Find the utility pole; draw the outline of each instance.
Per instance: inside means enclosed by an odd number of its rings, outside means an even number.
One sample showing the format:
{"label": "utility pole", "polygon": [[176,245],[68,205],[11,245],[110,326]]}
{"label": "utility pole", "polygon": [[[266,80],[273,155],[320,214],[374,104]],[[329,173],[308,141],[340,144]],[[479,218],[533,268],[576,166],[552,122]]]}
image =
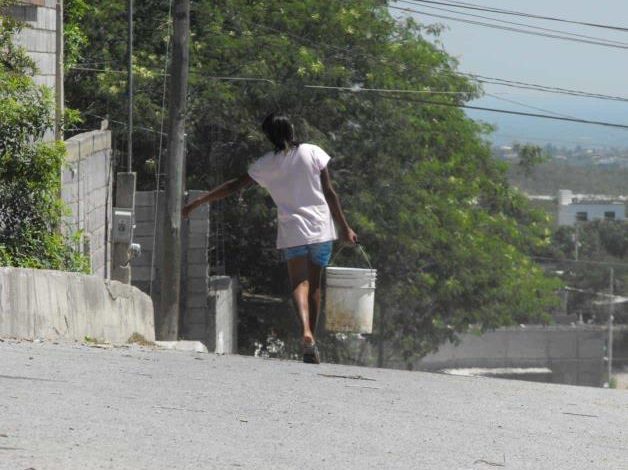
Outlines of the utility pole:
{"label": "utility pole", "polygon": [[55,140],[59,141],[63,140],[64,97],[64,9],[63,0],[57,0],[56,7],[56,56],[55,71],[56,75],[55,88]]}
{"label": "utility pole", "polygon": [[163,246],[161,248],[160,270],[161,282],[159,310],[156,319],[156,337],[161,340],[177,340],[180,312],[181,252],[181,216],[183,189],[185,134],[185,121],[189,60],[190,0],[174,0],[173,53],[170,74],[171,80],[170,89],[168,136],[168,145],[166,175],[165,213],[162,219]]}
{"label": "utility pole", "polygon": [[127,9],[128,33],[127,42],[128,70],[127,85],[128,113],[127,134],[128,138],[126,172],[119,172],[116,176],[116,199],[113,214],[113,242],[111,276],[113,280],[127,284],[131,283],[130,249],[133,238],[134,215],[136,184],[136,174],[132,172],[133,144],[133,108],[134,94],[133,69],[134,0],[128,0]]}
{"label": "utility pole", "polygon": [[576,220],[575,229],[574,239],[575,251],[575,261],[579,261],[579,225],[577,221]]}
{"label": "utility pole", "polygon": [[377,368],[385,368],[385,361],[384,356],[385,352],[384,345],[385,335],[386,313],[386,307],[380,303],[379,306],[379,330],[378,347]]}
{"label": "utility pole", "polygon": [[614,269],[612,266],[610,269],[610,290],[609,307],[608,330],[607,352],[608,366],[608,385],[610,388],[612,376],[613,346],[613,339],[614,303],[615,299],[614,294]]}
{"label": "utility pole", "polygon": [[128,174],[132,172],[133,139],[133,128],[134,124],[133,119],[134,84],[133,65],[133,53],[134,51],[133,42],[134,0],[129,0],[128,3],[128,80],[128,128],[127,169]]}

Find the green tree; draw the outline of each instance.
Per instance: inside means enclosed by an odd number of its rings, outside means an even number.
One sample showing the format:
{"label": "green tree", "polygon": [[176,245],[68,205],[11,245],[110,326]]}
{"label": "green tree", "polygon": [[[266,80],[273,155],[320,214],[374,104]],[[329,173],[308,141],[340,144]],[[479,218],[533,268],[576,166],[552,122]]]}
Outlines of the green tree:
{"label": "green tree", "polygon": [[518,155],[518,164],[525,176],[528,177],[532,176],[535,168],[549,159],[548,155],[544,152],[542,148],[536,145],[526,144],[515,144],[513,148]]}
{"label": "green tree", "polygon": [[63,213],[63,205],[60,199],[60,174],[65,152],[63,143],[44,143],[42,139],[47,131],[51,130],[53,122],[53,106],[51,92],[45,87],[37,86],[32,79],[36,67],[22,49],[14,45],[14,36],[19,30],[20,25],[5,14],[9,2],[0,0],[0,261],[0,266],[12,266],[84,271],[88,266],[85,259],[74,251],[59,230]]}
{"label": "green tree", "polygon": [[[330,2],[318,0],[281,1],[207,0],[196,2],[193,14],[187,182],[189,187],[204,188],[224,178],[243,173],[251,161],[269,149],[258,125],[267,112],[282,109],[293,117],[301,140],[318,143],[333,156],[331,169],[347,212],[379,271],[378,310],[386,313],[381,334],[408,363],[476,324],[483,330],[526,321],[546,321],[548,307],[554,303],[557,282],[547,277],[529,257],[549,243],[550,232],[544,215],[531,209],[525,200],[509,187],[504,168],[492,159],[485,137],[490,128],[468,119],[458,105],[481,95],[479,87],[456,72],[456,61],[437,45],[440,28],[392,18],[385,2],[375,0]],[[274,251],[275,215],[269,199],[259,187],[224,203],[229,274],[240,275],[246,290],[285,294],[285,273]],[[139,15],[136,65],[140,78],[141,126],[158,128],[161,114],[162,67],[167,35],[167,2],[148,1],[145,6],[153,15]],[[119,42],[121,2],[96,2],[94,17],[85,21],[91,54],[119,64],[124,60]],[[110,71],[91,79],[75,90],[74,106],[110,112],[123,122],[123,76]],[[138,158],[152,161],[156,153],[147,140]],[[365,89],[409,90],[422,93],[372,92]],[[122,149],[123,135],[116,140]],[[108,24],[106,30],[93,25]]]}

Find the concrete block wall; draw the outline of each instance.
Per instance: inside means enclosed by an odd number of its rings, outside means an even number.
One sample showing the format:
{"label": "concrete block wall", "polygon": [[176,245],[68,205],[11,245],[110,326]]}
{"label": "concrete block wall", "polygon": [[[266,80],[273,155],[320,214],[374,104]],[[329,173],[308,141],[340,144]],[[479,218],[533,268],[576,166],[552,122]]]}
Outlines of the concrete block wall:
{"label": "concrete block wall", "polygon": [[66,219],[67,230],[74,232],[81,230],[84,232],[84,241],[79,248],[90,257],[93,273],[102,278],[110,278],[111,254],[112,182],[112,155],[111,132],[98,130],[78,135],[66,140],[67,157],[62,176],[62,197],[71,213]]}
{"label": "concrete block wall", "polygon": [[[182,230],[182,277],[180,338],[201,341],[213,352],[215,346],[215,315],[208,302],[208,294],[210,289],[208,249],[209,237],[209,213],[208,206],[203,206],[192,213],[189,221],[183,221]],[[142,245],[142,255],[131,262],[131,271],[132,284],[147,293],[151,293],[151,273],[152,275],[152,295],[155,306],[159,309],[159,299],[160,281],[158,255],[154,248],[156,242],[159,247],[161,221],[157,220],[155,227],[155,191],[136,192],[135,205],[135,223],[134,242]],[[197,198],[201,191],[189,191],[185,202]],[[160,209],[164,207],[163,192],[160,192],[158,204]]]}
{"label": "concrete block wall", "polygon": [[16,43],[24,47],[38,66],[39,72],[35,78],[36,82],[53,88],[55,87],[56,75],[55,71],[56,49],[56,0],[20,0],[18,4],[9,10],[12,16],[24,22],[25,26],[16,39]]}

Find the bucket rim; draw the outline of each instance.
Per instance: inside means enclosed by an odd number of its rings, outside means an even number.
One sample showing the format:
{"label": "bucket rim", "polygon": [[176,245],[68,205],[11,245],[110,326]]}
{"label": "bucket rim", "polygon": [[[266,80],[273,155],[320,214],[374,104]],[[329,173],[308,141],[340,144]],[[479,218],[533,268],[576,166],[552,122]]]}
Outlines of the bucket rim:
{"label": "bucket rim", "polygon": [[356,275],[352,275],[354,276],[327,276],[328,279],[342,279],[351,280],[355,279],[357,280],[361,279],[368,280],[373,280],[377,279],[377,275],[360,275],[362,276]]}
{"label": "bucket rim", "polygon": [[327,267],[326,270],[331,273],[339,274],[343,273],[360,272],[369,272],[376,273],[378,269],[364,268],[360,268],[338,267]]}

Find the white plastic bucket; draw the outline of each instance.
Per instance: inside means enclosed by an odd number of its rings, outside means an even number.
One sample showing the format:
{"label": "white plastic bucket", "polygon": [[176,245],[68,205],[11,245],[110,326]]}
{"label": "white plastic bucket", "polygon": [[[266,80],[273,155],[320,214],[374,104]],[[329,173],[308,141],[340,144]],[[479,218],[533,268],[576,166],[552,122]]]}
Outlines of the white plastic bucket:
{"label": "white plastic bucket", "polygon": [[326,272],[325,323],[326,330],[334,332],[372,333],[375,290],[377,271],[373,269],[364,269],[340,267],[327,267]]}

